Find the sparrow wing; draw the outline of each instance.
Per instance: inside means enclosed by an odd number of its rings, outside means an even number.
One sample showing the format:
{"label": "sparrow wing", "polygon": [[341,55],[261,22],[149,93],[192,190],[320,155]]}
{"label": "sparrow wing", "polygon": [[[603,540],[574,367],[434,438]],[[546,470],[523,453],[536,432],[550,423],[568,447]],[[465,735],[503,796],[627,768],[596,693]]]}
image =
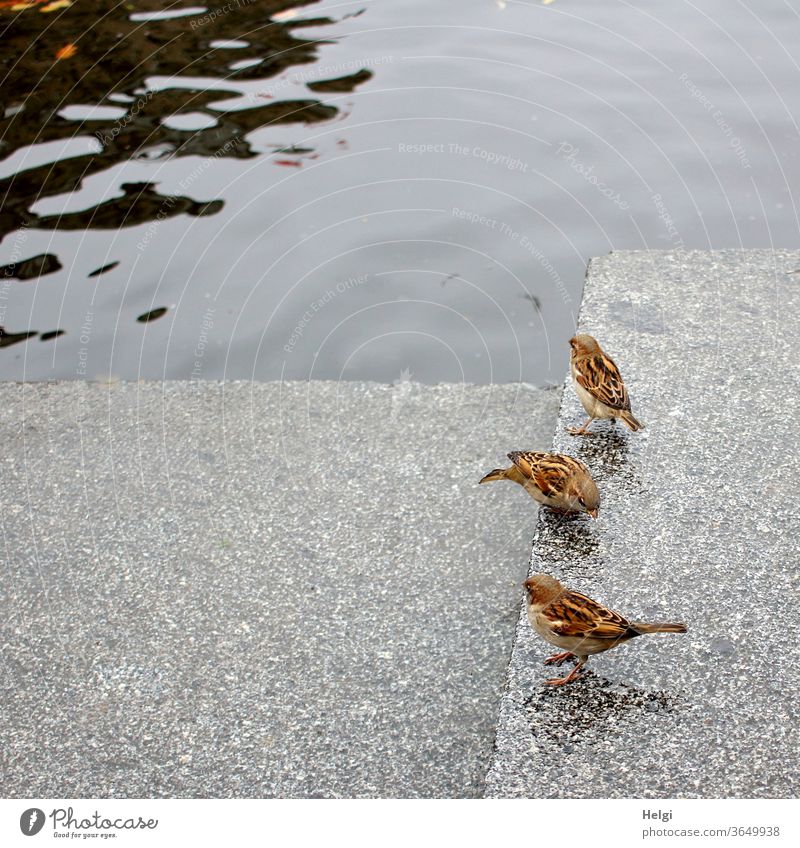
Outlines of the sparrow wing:
{"label": "sparrow wing", "polygon": [[525,477],[532,480],[540,491],[545,495],[555,497],[564,492],[564,483],[576,472],[576,466],[582,466],[578,461],[563,455],[544,452],[527,452],[509,452],[508,457]]}
{"label": "sparrow wing", "polygon": [[554,633],[564,636],[579,637],[591,637],[595,639],[606,639],[613,641],[638,635],[631,627],[629,621],[619,614],[605,607],[584,595],[576,592],[567,592],[547,606],[543,611]]}
{"label": "sparrow wing", "polygon": [[608,356],[601,352],[588,356],[580,357],[575,364],[575,378],[578,384],[599,401],[612,409],[624,411],[630,410],[630,402],[627,390],[617,366]]}

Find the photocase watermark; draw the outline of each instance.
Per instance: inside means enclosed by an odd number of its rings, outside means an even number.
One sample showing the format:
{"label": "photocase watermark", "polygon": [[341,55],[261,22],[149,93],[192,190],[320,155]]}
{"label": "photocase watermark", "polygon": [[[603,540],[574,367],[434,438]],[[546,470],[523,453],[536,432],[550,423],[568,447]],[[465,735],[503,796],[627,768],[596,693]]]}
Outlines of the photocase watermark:
{"label": "photocase watermark", "polygon": [[621,195],[598,178],[594,172],[594,164],[587,166],[578,159],[581,150],[569,142],[562,140],[556,151],[556,155],[563,157],[573,170],[584,178],[586,182],[596,187],[597,191],[610,200],[622,210],[628,210],[630,206],[629,202],[623,199]]}
{"label": "photocase watermark", "polygon": [[445,154],[479,159],[493,165],[504,167],[508,170],[528,173],[529,164],[514,156],[504,153],[499,153],[477,146],[468,146],[457,143],[442,143],[398,143],[398,152],[404,154],[422,155],[429,154]]}
{"label": "photocase watermark", "polygon": [[655,205],[660,219],[665,225],[669,236],[672,243],[675,248],[684,248],[684,241],[674,223],[673,219],[660,194],[657,193],[650,196]]}
{"label": "photocase watermark", "polygon": [[508,223],[479,213],[471,210],[463,210],[453,206],[451,212],[452,216],[497,232],[517,244],[538,263],[554,283],[565,304],[571,303],[572,299],[560,275],[549,259],[530,237],[518,230]]}
{"label": "photocase watermark", "polygon": [[33,836],[39,833],[43,827],[46,819],[44,812],[38,808],[29,808],[22,813],[20,817],[20,829],[23,834],[27,836]]}
{"label": "photocase watermark", "polygon": [[215,309],[211,307],[207,307],[201,319],[201,328],[193,353],[194,359],[191,374],[191,379],[201,379],[203,362],[206,350],[209,343],[209,333],[213,329]]}
{"label": "photocase watermark", "polygon": [[51,819],[53,836],[72,839],[101,838],[105,839],[116,836],[116,831],[145,830],[155,830],[159,823],[158,819],[145,819],[141,816],[108,818],[96,810],[90,815],[83,818],[76,817],[74,807],[55,808],[47,815],[39,808],[29,808],[20,815],[20,831],[27,836],[34,836],[40,832],[44,826],[47,818]]}
{"label": "photocase watermark", "polygon": [[328,289],[323,296],[314,301],[304,313],[294,328],[289,340],[284,346],[284,351],[288,353],[292,352],[298,341],[302,338],[307,326],[318,312],[340,295],[367,282],[369,275],[361,275],[338,282],[334,290]]}
{"label": "photocase watermark", "polygon": [[725,116],[695,83],[689,77],[687,73],[682,73],[679,78],[691,95],[709,114],[727,139],[741,166],[747,170],[751,169],[750,161],[739,137],[735,135],[733,126],[726,120]]}
{"label": "photocase watermark", "polygon": [[[242,137],[238,136],[229,140],[211,156],[207,157],[185,177],[180,181],[178,187],[181,192],[186,191],[212,164],[216,159],[227,154],[230,149],[242,141]],[[179,199],[179,195],[172,195],[165,198],[154,220],[150,222],[143,236],[137,244],[137,249],[141,252],[146,248],[162,221],[169,217],[169,212]]]}
{"label": "photocase watermark", "polygon": [[191,20],[190,25],[191,29],[196,29],[214,21],[218,18],[223,16],[235,10],[252,4],[256,0],[231,0],[227,4],[211,11],[200,17]]}

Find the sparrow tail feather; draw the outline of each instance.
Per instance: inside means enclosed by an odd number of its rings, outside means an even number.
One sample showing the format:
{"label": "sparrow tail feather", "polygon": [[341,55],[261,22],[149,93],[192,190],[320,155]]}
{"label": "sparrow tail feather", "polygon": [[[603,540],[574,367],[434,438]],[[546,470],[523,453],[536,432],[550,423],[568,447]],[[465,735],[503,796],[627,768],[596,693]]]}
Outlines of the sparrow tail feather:
{"label": "sparrow tail feather", "polygon": [[620,419],[627,425],[629,429],[635,432],[644,428],[644,425],[636,419],[630,411],[625,411],[620,414]]}
{"label": "sparrow tail feather", "polygon": [[685,624],[681,623],[655,623],[633,622],[631,624],[632,628],[640,634],[661,633],[683,633],[687,632],[687,628]]}

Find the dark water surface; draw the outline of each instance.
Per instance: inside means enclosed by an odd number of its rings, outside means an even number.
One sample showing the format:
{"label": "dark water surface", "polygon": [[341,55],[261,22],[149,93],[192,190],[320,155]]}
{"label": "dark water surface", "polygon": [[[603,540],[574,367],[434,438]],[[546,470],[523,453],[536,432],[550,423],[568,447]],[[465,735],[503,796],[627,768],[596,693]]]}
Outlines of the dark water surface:
{"label": "dark water surface", "polygon": [[[606,0],[467,0],[437,4],[413,0],[291,3],[284,0],[31,3],[22,12],[0,1],[2,84],[0,95],[0,378],[306,378],[447,381],[561,381],[589,257],[622,248],[792,247],[798,245],[798,140],[800,9],[785,0],[705,0],[665,3]],[[639,325],[661,326],[661,317],[633,313]]]}

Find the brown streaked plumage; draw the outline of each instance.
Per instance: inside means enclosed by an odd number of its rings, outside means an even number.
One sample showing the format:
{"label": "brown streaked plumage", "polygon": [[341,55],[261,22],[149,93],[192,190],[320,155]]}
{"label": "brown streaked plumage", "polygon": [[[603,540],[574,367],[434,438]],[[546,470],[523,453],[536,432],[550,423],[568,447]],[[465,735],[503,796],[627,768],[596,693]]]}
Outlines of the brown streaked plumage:
{"label": "brown streaked plumage", "polygon": [[597,518],[600,502],[600,494],[586,466],[578,460],[563,454],[545,452],[515,451],[507,455],[514,465],[507,469],[495,469],[481,479],[480,484],[497,480],[510,480],[519,484],[538,502],[558,511],[569,513],[574,512],[589,514],[593,519]]}
{"label": "brown streaked plumage", "polygon": [[589,418],[581,428],[567,428],[572,435],[585,435],[593,419],[620,419],[634,432],[644,427],[632,414],[629,396],[620,372],[613,360],[604,352],[592,335],[580,334],[570,339],[571,350],[570,363],[573,384],[580,400]]}
{"label": "brown streaked plumage", "polygon": [[684,633],[687,629],[683,623],[647,623],[629,620],[582,594],[566,589],[556,578],[543,574],[535,574],[523,583],[526,590],[528,619],[534,630],[549,643],[561,649],[562,653],[546,658],[545,663],[559,665],[570,658],[577,658],[577,664],[566,677],[546,680],[549,685],[563,685],[574,680],[590,655],[603,652],[643,634],[656,633]]}

